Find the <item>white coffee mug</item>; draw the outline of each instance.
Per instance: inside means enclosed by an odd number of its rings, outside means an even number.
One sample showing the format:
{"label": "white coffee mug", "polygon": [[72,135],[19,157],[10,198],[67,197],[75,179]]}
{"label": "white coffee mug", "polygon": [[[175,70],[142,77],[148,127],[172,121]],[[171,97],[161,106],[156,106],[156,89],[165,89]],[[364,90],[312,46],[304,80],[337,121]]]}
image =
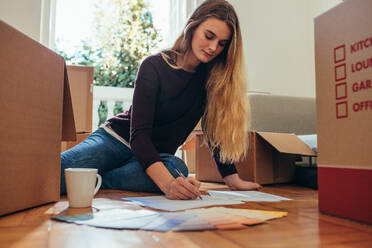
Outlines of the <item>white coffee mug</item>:
{"label": "white coffee mug", "polygon": [[97,169],[89,168],[66,168],[65,171],[65,179],[66,183],[67,195],[69,203],[69,207],[76,208],[81,208],[88,207],[92,206],[93,197],[97,192],[101,186],[102,180],[101,176],[97,173],[98,171]]}

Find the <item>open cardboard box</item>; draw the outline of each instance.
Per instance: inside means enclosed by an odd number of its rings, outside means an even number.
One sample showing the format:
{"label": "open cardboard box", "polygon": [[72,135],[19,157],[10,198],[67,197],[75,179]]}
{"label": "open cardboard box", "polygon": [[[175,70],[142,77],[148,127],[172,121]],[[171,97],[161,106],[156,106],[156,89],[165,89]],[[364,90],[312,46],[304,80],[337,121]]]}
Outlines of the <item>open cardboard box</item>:
{"label": "open cardboard box", "polygon": [[5,23],[0,21],[0,125],[0,215],[6,214],[20,210],[59,200],[60,196],[60,153],[62,140],[75,140],[75,127],[67,73],[63,57],[58,55]]}
{"label": "open cardboard box", "polygon": [[316,89],[318,149],[319,153],[318,160],[319,210],[325,213],[360,221],[372,224],[372,195],[370,191],[372,187],[372,55],[372,1],[358,0],[347,0],[319,16],[314,20],[315,42]]}
{"label": "open cardboard box", "polygon": [[[280,183],[291,182],[294,172],[294,158],[295,154],[311,156],[316,156],[315,152],[294,134],[262,132],[249,132],[249,138],[250,146],[246,157],[240,162],[235,164],[240,178],[262,184]],[[196,180],[206,181],[223,182],[216,165],[207,144],[204,140],[202,132],[198,132],[194,138],[195,142]]]}

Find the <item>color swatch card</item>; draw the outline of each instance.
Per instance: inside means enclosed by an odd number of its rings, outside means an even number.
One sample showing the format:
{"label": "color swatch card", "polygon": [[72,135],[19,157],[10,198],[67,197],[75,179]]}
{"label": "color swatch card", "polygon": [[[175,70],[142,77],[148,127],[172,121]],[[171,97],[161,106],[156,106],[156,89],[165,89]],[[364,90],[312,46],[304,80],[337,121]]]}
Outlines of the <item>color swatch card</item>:
{"label": "color swatch card", "polygon": [[287,212],[277,211],[254,210],[248,209],[226,208],[227,207],[211,207],[213,208],[201,209],[194,209],[185,211],[188,213],[197,214],[207,214],[208,212],[225,214],[229,215],[229,214],[241,216],[246,217],[251,219],[264,220],[262,221],[270,220],[287,216],[288,214]]}
{"label": "color swatch card", "polygon": [[160,213],[154,211],[146,210],[139,210],[117,209],[112,209],[108,210],[103,210],[93,213],[83,215],[63,216],[53,216],[52,219],[68,222],[72,222],[78,224],[83,224],[92,226],[109,228],[122,229],[138,229],[150,223],[158,217]]}
{"label": "color swatch card", "polygon": [[182,212],[180,213],[162,213],[150,223],[140,228],[142,230],[159,231],[163,232],[174,229],[175,228],[179,226],[186,221],[194,218],[195,216],[192,214]]}
{"label": "color swatch card", "polygon": [[218,229],[216,226],[211,224],[207,221],[203,219],[198,217],[199,216],[194,215],[194,217],[189,219],[177,226],[173,228],[172,227],[172,231],[180,232],[183,231],[194,231],[213,230]]}
{"label": "color swatch card", "polygon": [[248,227],[246,226],[260,224],[265,222],[265,220],[261,220],[247,217],[241,215],[233,214],[228,212],[228,208],[226,208],[226,211],[215,211],[215,208],[208,208],[204,209],[195,209],[184,211],[187,213],[193,214],[199,218],[204,220],[214,226],[218,229],[226,230],[227,229],[231,230],[234,229],[243,229]]}

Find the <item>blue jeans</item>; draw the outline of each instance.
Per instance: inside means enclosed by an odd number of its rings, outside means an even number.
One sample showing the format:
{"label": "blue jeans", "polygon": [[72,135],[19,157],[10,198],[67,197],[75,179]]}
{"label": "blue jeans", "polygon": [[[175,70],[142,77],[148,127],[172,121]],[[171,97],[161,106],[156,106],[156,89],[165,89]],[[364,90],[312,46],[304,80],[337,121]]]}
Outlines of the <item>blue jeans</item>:
{"label": "blue jeans", "polygon": [[[97,168],[99,173],[102,177],[102,188],[109,189],[115,189],[142,192],[151,192],[160,193],[161,191],[158,187],[145,172],[143,168],[133,155],[132,151],[125,145],[109,134],[102,128],[100,128],[92,134],[85,140],[71,149],[66,151],[61,154],[61,194],[66,194],[64,171],[65,168]],[[165,166],[174,177],[179,177],[169,162],[171,160],[181,171],[186,177],[188,174],[188,169],[184,162],[176,156],[169,154],[161,153],[160,157]]]}

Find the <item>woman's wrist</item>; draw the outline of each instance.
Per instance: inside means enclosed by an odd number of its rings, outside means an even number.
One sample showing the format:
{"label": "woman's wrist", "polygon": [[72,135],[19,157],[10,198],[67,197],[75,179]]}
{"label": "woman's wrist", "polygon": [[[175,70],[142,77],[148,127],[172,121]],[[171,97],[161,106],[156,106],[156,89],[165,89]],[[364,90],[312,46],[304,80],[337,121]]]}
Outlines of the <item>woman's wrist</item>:
{"label": "woman's wrist", "polygon": [[182,200],[190,199],[194,199],[200,196],[199,187],[200,187],[200,183],[194,179],[190,178],[185,179],[181,177],[174,178],[162,162],[155,162],[146,169],[146,172],[149,176],[165,195],[169,199],[184,199]]}
{"label": "woman's wrist", "polygon": [[169,189],[171,184],[175,179],[166,168],[162,162],[156,162],[152,164],[146,169],[146,173],[154,182],[166,196],[169,191]]}

